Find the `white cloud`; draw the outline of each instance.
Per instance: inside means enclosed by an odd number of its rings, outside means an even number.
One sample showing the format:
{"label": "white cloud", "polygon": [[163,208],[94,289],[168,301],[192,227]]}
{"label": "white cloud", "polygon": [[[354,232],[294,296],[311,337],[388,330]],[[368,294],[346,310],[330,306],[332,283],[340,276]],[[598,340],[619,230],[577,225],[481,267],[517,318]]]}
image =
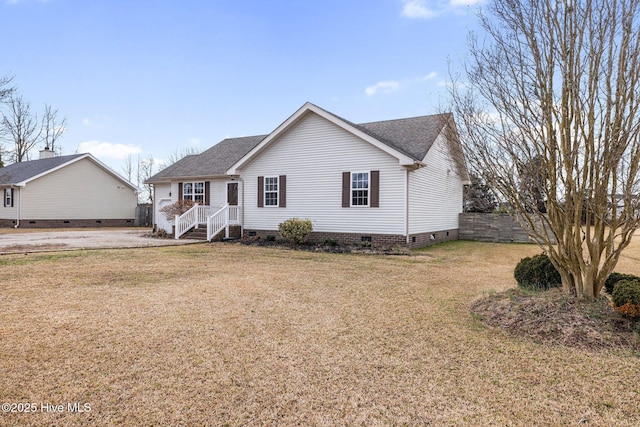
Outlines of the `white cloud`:
{"label": "white cloud", "polygon": [[422,77],[409,78],[399,81],[392,80],[386,81],[381,81],[371,86],[366,87],[365,91],[366,95],[370,97],[379,94],[390,94],[414,85],[423,84],[421,83],[435,79],[439,75],[435,72],[432,72]]}
{"label": "white cloud", "polygon": [[196,146],[201,144],[201,139],[199,138],[193,137],[189,139],[190,146],[191,145],[196,145]]}
{"label": "white cloud", "polygon": [[484,2],[484,0],[403,0],[402,16],[413,19],[429,19],[434,18],[446,12],[460,12],[467,7],[480,4]]}
{"label": "white cloud", "polygon": [[377,83],[372,86],[370,86],[365,89],[365,93],[369,96],[374,96],[380,91],[385,94],[388,94],[398,90],[400,87],[400,83],[396,81],[382,81]]}
{"label": "white cloud", "polygon": [[426,5],[424,0],[404,0],[404,6],[402,11],[402,15],[409,18],[431,18],[437,16],[438,12],[430,8]]}
{"label": "white cloud", "polygon": [[466,6],[470,6],[482,3],[484,1],[482,0],[450,0],[450,5],[454,7]]}
{"label": "white cloud", "polygon": [[433,79],[439,75],[435,72],[432,72],[427,75],[421,78],[422,81],[425,81]]}
{"label": "white cloud", "polygon": [[79,144],[78,149],[79,154],[89,152],[99,159],[109,158],[110,159],[124,159],[130,155],[140,154],[142,151],[140,148],[135,146],[116,143],[116,144],[94,140],[90,141],[86,141]]}

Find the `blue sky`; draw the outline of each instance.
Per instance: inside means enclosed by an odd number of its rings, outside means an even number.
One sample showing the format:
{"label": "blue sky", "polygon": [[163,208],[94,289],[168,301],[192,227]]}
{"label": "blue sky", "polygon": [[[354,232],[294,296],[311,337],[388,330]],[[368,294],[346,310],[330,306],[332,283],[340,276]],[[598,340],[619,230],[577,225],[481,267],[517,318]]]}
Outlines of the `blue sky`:
{"label": "blue sky", "polygon": [[206,149],[224,138],[269,133],[307,101],[357,123],[437,113],[447,76],[448,58],[456,61],[465,54],[468,31],[477,25],[473,9],[479,0],[131,0],[0,0],[2,52],[0,58],[0,75],[14,75],[14,84],[37,112],[48,102],[66,117],[68,129],[59,143],[64,154],[89,151],[120,173],[127,154],[153,156],[158,164],[171,153],[188,148]]}

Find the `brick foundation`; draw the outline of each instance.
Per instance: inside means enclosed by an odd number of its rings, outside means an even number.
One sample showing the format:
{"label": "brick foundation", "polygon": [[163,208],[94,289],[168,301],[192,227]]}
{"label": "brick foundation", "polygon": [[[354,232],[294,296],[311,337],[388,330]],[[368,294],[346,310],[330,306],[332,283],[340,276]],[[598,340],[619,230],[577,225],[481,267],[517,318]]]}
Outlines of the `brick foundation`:
{"label": "brick foundation", "polygon": [[[134,226],[134,218],[129,219],[86,219],[54,220],[24,219],[20,220],[19,228],[71,228],[94,227],[125,227]],[[16,220],[0,219],[0,227],[6,228],[9,227],[15,227],[16,223]]]}
{"label": "brick foundation", "polygon": [[[450,240],[458,240],[458,229],[447,230],[415,234],[409,236],[408,243],[406,237],[402,235],[380,234],[347,233],[313,232],[304,240],[309,242],[320,243],[324,242],[328,240],[332,240],[340,244],[353,245],[370,245],[373,247],[382,247],[403,246],[411,248],[417,248],[439,243]],[[266,239],[272,236],[278,239],[283,239],[277,230],[244,230],[244,237],[258,236],[262,239]]]}

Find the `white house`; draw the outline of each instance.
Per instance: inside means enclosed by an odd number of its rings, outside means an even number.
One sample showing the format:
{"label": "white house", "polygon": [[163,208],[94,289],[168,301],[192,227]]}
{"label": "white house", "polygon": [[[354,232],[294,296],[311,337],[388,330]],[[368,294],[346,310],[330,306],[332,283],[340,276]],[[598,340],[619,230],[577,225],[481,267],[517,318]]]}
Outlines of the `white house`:
{"label": "white house", "polygon": [[[458,216],[463,206],[463,187],[469,180],[452,114],[442,114],[360,124],[354,124],[310,103],[306,103],[270,134],[243,138],[226,139],[199,155],[188,156],[147,180],[154,188],[156,227],[179,235],[187,228],[207,223],[207,218],[218,211],[218,218],[209,221],[210,232],[216,232],[231,224],[241,225],[244,235],[270,236],[278,234],[278,224],[292,217],[308,218],[313,221],[314,232],[311,238],[318,241],[329,239],[346,243],[370,242],[375,246],[401,244],[413,247],[458,238]],[[188,199],[209,207],[192,214],[186,225],[181,217],[176,225],[164,218],[158,209],[181,199]]]}
{"label": "white house", "polygon": [[134,222],[138,188],[121,177],[90,154],[77,154],[57,157],[49,150],[42,150],[39,160],[15,163],[0,169],[0,193],[3,197],[3,202],[0,208],[0,227],[74,227],[97,226],[132,226]]}

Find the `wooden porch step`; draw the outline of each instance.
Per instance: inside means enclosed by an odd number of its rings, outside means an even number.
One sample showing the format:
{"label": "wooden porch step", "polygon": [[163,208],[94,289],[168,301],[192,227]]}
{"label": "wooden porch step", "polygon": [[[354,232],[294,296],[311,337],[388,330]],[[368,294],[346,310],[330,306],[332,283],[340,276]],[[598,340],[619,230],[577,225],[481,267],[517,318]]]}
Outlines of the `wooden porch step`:
{"label": "wooden porch step", "polygon": [[207,231],[206,227],[202,228],[202,227],[197,229],[193,229],[189,231],[182,236],[182,238],[200,240],[207,240]]}

